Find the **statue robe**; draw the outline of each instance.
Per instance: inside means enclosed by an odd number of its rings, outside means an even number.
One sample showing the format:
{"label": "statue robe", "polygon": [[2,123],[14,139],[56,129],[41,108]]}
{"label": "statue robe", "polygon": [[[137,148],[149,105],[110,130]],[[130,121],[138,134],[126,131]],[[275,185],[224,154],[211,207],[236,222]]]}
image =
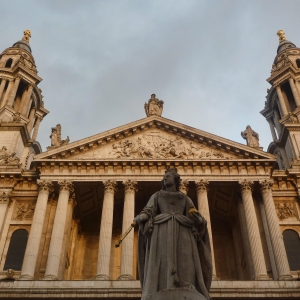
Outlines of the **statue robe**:
{"label": "statue robe", "polygon": [[191,199],[181,192],[172,192],[161,190],[153,195],[141,213],[149,215],[149,220],[140,226],[139,232],[138,251],[138,261],[139,273],[142,289],[142,300],[147,300],[147,295],[151,295],[162,290],[177,288],[187,288],[195,290],[210,300],[209,292],[212,278],[212,263],[209,237],[204,218],[196,210]]}

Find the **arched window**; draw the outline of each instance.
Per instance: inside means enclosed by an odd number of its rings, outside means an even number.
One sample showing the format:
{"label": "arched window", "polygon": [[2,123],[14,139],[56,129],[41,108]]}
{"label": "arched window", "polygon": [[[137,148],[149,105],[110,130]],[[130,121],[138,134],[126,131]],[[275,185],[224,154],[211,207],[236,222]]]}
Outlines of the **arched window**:
{"label": "arched window", "polygon": [[289,229],[288,229],[283,232],[283,238],[290,268],[291,272],[292,271],[300,270],[300,240],[299,235],[296,231]]}
{"label": "arched window", "polygon": [[296,62],[298,68],[300,68],[300,59],[297,59]]}
{"label": "arched window", "polygon": [[27,230],[21,229],[17,229],[19,230],[14,231],[11,237],[11,238],[8,250],[4,267],[4,270],[11,269],[18,271],[20,271],[21,270],[24,256],[28,238],[28,234]]}
{"label": "arched window", "polygon": [[5,65],[5,68],[10,68],[12,64],[13,60],[11,58],[9,59],[8,59]]}

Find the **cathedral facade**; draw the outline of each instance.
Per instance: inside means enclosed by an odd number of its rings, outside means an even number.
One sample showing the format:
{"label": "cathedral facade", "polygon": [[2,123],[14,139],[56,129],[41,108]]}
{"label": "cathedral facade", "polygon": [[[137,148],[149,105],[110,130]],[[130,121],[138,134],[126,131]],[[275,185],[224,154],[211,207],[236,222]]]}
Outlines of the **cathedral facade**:
{"label": "cathedral facade", "polygon": [[[51,145],[43,153],[37,139],[40,121],[50,112],[45,108],[38,84],[42,79],[38,76],[30,45],[31,31],[25,30],[23,39],[3,51],[0,57],[0,281],[0,297],[7,299],[25,298],[140,299],[141,293],[137,263],[137,227],[128,232],[134,218],[143,208],[151,196],[161,188],[161,181],[167,167],[176,168],[182,179],[180,190],[189,196],[200,213],[206,219],[212,252],[213,278],[210,294],[215,299],[259,299],[271,297],[285,299],[300,297],[300,207],[300,49],[286,39],[282,30],[278,31],[279,44],[269,80],[270,86],[262,113],[269,124],[273,141],[265,153],[259,145],[258,134],[249,126],[241,133],[248,145],[244,145],[162,117],[164,101],[158,99],[154,93],[144,106],[147,117],[69,144],[69,137],[62,140],[60,124],[51,129]],[[127,234],[121,244],[120,236]]]}

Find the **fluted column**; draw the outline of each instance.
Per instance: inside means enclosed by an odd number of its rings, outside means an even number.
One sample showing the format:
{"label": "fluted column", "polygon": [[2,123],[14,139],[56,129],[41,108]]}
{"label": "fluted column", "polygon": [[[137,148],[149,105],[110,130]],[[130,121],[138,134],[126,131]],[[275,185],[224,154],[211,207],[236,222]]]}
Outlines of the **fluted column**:
{"label": "fluted column", "polygon": [[60,266],[59,266],[62,253],[63,241],[65,229],[67,218],[68,204],[70,195],[73,191],[73,186],[72,181],[65,180],[63,181],[59,181],[58,184],[60,188],[59,192],[59,196],[56,210],[54,220],[50,243],[48,256],[44,280],[58,280]]}
{"label": "fluted column", "polygon": [[7,105],[12,107],[13,105],[13,104],[17,91],[21,78],[22,77],[16,77],[14,82],[13,86],[9,92],[7,100]]}
{"label": "fluted column", "polygon": [[[121,255],[121,269],[120,273],[119,280],[133,280],[133,259],[134,253],[133,249],[134,243],[134,231],[132,230],[122,242]],[[128,180],[122,182],[125,188],[124,207],[123,211],[123,215],[122,234],[124,234],[131,224],[134,218],[135,198],[135,193],[137,190],[137,181]]]}
{"label": "fluted column", "polygon": [[98,253],[97,270],[97,274],[94,280],[109,280],[110,256],[111,252],[112,232],[113,222],[114,196],[116,189],[117,184],[115,180],[108,180],[103,182],[104,188],[104,195],[102,211],[100,230],[99,244]]}
{"label": "fluted column", "polygon": [[212,266],[213,268],[212,273],[213,280],[217,280],[219,279],[216,275],[216,271],[214,253],[211,224],[209,208],[208,198],[207,194],[209,181],[201,179],[201,180],[195,182],[196,187],[197,191],[197,195],[198,209],[201,214],[205,219],[207,222],[207,227],[209,235],[210,241],[211,250],[212,258]]}
{"label": "fluted column", "polygon": [[40,123],[42,119],[42,117],[38,116],[37,115],[37,119],[35,124],[34,129],[32,136],[31,140],[32,139],[34,141],[36,140],[37,136]]}
{"label": "fluted column", "polygon": [[281,88],[280,86],[276,86],[276,89],[278,97],[280,104],[281,109],[283,116],[287,115],[288,112],[286,106],[285,101],[282,94]]}
{"label": "fluted column", "polygon": [[252,196],[252,190],[253,182],[251,181],[244,180],[239,182],[241,189],[241,194],[244,208],[245,212],[245,216],[251,252],[252,255],[255,280],[269,280],[267,273],[266,266],[259,230],[255,209]]}
{"label": "fluted column", "polygon": [[186,179],[182,180],[179,188],[179,189],[182,193],[186,194],[188,193],[189,185],[189,180]]}
{"label": "fluted column", "polygon": [[25,92],[26,94],[22,100],[21,107],[20,112],[27,117],[28,115],[31,103],[30,99],[32,95],[33,89],[33,85],[31,84],[30,83],[26,92]]}
{"label": "fluted column", "polygon": [[282,234],[280,230],[278,219],[276,212],[275,205],[273,199],[271,188],[273,184],[273,180],[260,180],[259,183],[260,184],[263,201],[265,207],[266,217],[268,225],[271,240],[278,273],[279,280],[293,280],[293,278],[290,274],[290,270],[288,261],[283,240]]}
{"label": "fluted column", "polygon": [[0,109],[3,105],[4,107],[4,104],[2,100],[1,102],[1,97],[2,97],[5,86],[5,85],[7,81],[6,79],[2,78],[0,86]]}
{"label": "fluted column", "polygon": [[300,100],[299,96],[298,91],[294,82],[293,78],[290,77],[289,80],[290,85],[295,101],[297,108],[300,104]]}
{"label": "fluted column", "polygon": [[39,246],[41,241],[42,232],[49,195],[53,190],[53,186],[51,181],[45,180],[38,180],[37,183],[39,191],[36,206],[34,212],[32,223],[29,235],[25,253],[22,267],[21,274],[18,280],[33,280],[39,250]]}

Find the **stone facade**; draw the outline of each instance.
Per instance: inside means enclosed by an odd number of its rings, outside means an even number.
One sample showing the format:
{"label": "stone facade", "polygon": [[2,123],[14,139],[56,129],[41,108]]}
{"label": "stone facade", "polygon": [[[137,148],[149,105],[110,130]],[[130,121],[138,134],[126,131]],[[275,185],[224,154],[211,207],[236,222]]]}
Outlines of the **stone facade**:
{"label": "stone facade", "polygon": [[300,297],[299,271],[300,257],[290,252],[288,234],[300,235],[300,210],[298,202],[300,190],[300,154],[298,144],[300,124],[298,118],[300,111],[300,50],[280,33],[280,43],[269,81],[271,85],[262,114],[269,122],[273,140],[266,153],[259,146],[259,135],[249,126],[241,134],[248,141],[246,146],[165,118],[161,116],[164,103],[153,94],[145,107],[147,117],[114,129],[71,143],[61,139],[61,129],[59,124],[52,129],[51,145],[43,154],[36,139],[40,122],[47,113],[38,84],[41,80],[37,73],[29,42],[30,32],[26,31],[23,39],[4,51],[0,59],[0,190],[0,294],[2,298],[84,298],[139,299],[141,294],[137,264],[137,229],[131,231],[119,248],[114,247],[121,235],[127,230],[136,214],[141,211],[152,194],[160,189],[160,182],[167,166],[176,167],[182,178],[181,191],[189,196],[207,221],[213,256],[213,280],[211,295],[214,299],[229,298],[265,298],[272,297],[280,299]]}

